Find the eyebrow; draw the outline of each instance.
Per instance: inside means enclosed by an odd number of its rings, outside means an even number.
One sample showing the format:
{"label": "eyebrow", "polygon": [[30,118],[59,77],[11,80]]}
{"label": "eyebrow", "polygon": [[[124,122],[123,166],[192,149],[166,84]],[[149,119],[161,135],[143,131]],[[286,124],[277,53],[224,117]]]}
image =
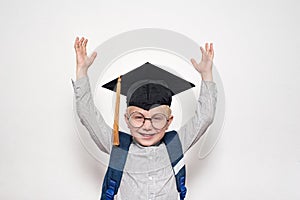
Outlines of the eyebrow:
{"label": "eyebrow", "polygon": [[[143,111],[150,112],[150,114],[151,116],[155,114],[160,113],[164,114],[168,117],[172,116],[171,115],[171,111],[170,107],[166,106],[158,110],[158,112],[152,113],[150,111],[151,109],[147,111],[147,110],[142,109],[138,107],[127,107],[126,112],[127,110],[126,114],[130,115],[134,112],[139,112],[143,114],[144,116]],[[154,107],[153,109],[155,109]]]}

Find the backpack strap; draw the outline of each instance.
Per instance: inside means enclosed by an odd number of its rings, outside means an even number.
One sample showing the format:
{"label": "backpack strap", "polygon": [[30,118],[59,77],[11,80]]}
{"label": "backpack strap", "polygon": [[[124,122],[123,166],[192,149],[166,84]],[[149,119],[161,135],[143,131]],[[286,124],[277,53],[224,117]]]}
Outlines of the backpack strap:
{"label": "backpack strap", "polygon": [[115,194],[116,195],[117,194],[121,181],[123,173],[123,171],[126,161],[130,145],[132,142],[132,136],[123,132],[119,131],[120,146],[113,146],[111,151],[109,165],[105,175],[103,183],[102,188],[101,200],[113,200]]}
{"label": "backpack strap", "polygon": [[166,145],[168,153],[176,180],[177,191],[179,192],[180,196],[180,200],[184,200],[187,190],[185,184],[186,174],[186,170],[183,157],[184,158],[183,154],[182,147],[179,137],[176,131],[170,131],[165,133],[164,139],[163,139]]}

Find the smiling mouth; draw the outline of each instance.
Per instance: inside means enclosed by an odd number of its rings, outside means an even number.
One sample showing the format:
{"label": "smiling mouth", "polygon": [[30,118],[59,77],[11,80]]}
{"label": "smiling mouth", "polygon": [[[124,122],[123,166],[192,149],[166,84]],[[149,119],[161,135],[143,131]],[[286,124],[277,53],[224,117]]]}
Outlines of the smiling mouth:
{"label": "smiling mouth", "polygon": [[155,132],[154,134],[150,134],[138,133],[144,137],[151,137],[155,135]]}

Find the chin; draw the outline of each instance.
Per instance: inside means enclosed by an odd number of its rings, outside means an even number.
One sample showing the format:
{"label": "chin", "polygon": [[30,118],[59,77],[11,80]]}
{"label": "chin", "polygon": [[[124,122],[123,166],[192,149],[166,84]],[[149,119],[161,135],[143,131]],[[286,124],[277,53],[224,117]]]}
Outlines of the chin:
{"label": "chin", "polygon": [[143,142],[142,145],[145,146],[151,146],[157,143],[158,142]]}
{"label": "chin", "polygon": [[151,146],[156,144],[160,142],[160,140],[156,138],[136,138],[136,140],[140,145],[145,146]]}
{"label": "chin", "polygon": [[139,144],[143,146],[151,146],[157,143],[155,141],[151,141],[145,140],[138,138],[140,139],[136,139]]}

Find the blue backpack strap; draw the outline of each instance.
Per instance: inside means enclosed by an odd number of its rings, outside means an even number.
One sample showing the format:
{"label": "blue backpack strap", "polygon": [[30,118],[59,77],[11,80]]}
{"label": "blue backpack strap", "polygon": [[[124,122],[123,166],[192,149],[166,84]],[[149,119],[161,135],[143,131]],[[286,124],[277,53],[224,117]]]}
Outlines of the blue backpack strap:
{"label": "blue backpack strap", "polygon": [[187,190],[185,186],[186,172],[185,163],[184,165],[182,146],[178,135],[176,131],[171,131],[166,133],[163,139],[166,145],[170,160],[172,165],[173,171],[175,176],[177,189],[180,194],[180,200],[184,200]]}
{"label": "blue backpack strap", "polygon": [[117,193],[119,188],[123,173],[123,171],[126,161],[130,145],[132,142],[132,136],[120,131],[119,132],[120,145],[118,146],[113,146],[111,151],[109,165],[105,175],[103,183],[102,188],[101,200],[113,200],[115,194],[116,195]]}

